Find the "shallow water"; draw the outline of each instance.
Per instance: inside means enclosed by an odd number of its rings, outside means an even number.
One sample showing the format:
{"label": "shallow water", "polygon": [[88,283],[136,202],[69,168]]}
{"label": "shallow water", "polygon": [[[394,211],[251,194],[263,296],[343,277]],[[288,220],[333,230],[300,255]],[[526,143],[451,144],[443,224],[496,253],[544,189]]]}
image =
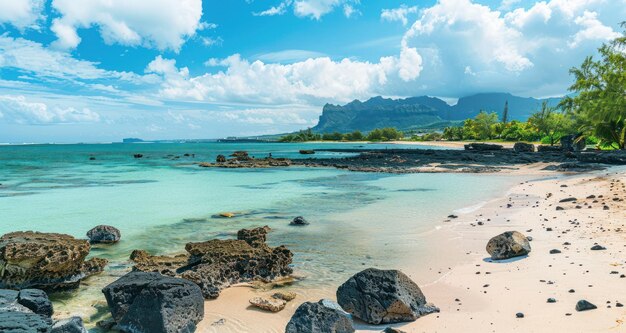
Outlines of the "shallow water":
{"label": "shallow water", "polygon": [[[397,175],[350,172],[332,169],[298,168],[244,170],[202,169],[192,163],[200,161],[213,161],[217,154],[229,154],[236,150],[248,150],[251,155],[299,158],[298,149],[331,148],[354,148],[360,144],[111,144],[93,145],[0,146],[0,234],[20,230],[30,230],[65,233],[84,238],[87,231],[97,224],[111,224],[122,231],[122,241],[117,245],[93,247],[91,255],[108,258],[111,262],[105,274],[89,280],[77,291],[53,295],[57,309],[85,316],[86,322],[95,323],[106,310],[100,288],[129,270],[128,256],[133,249],[143,249],[156,255],[182,252],[186,242],[233,237],[238,229],[266,225],[273,229],[269,241],[270,245],[286,244],[294,253],[294,270],[305,279],[297,282],[298,290],[334,288],[349,276],[367,266],[386,268],[401,267],[409,260],[418,260],[432,244],[427,236],[443,218],[456,209],[474,205],[502,193],[520,178],[508,176],[451,174],[423,174]],[[312,223],[305,227],[288,226],[289,221],[300,214]],[[227,219],[213,217],[217,212],[238,212],[238,217]],[[144,153],[143,159],[132,158],[134,153]],[[341,154],[323,153],[315,156],[336,156]],[[383,148],[387,145],[367,145],[367,147]]]}

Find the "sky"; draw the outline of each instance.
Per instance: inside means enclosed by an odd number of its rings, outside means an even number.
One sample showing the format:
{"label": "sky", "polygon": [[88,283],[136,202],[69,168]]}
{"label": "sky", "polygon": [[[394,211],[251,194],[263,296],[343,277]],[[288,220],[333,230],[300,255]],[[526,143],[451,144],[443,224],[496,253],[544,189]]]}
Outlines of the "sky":
{"label": "sky", "polygon": [[199,139],[284,133],[316,125],[324,103],[341,104],[380,95],[395,98],[426,95],[440,97],[453,103],[457,98],[481,92],[509,92],[521,96],[544,97],[565,95],[572,79],[567,71],[595,53],[598,47],[621,34],[620,22],[626,20],[626,0],[299,0],[0,0],[0,143],[53,142],[110,142],[133,136],[146,139]]}

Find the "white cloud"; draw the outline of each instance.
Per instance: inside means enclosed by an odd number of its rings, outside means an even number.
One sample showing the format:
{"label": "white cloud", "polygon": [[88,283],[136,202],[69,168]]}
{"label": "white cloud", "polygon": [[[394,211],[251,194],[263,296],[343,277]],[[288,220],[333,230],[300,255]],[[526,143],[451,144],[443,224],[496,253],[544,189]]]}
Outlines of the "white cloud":
{"label": "white cloud", "polygon": [[287,0],[282,2],[277,6],[270,7],[269,9],[259,12],[253,13],[253,15],[258,16],[270,16],[281,15],[285,14],[288,8],[292,3],[294,1],[290,0]]}
{"label": "white cloud", "polygon": [[381,13],[381,19],[388,21],[398,21],[402,22],[402,24],[406,26],[408,23],[408,14],[414,14],[418,12],[417,6],[409,7],[403,4],[401,7],[392,9],[383,9]]}
{"label": "white cloud", "polygon": [[50,107],[45,103],[27,100],[23,95],[0,95],[0,111],[3,115],[3,121],[21,124],[32,124],[36,125],[43,124],[73,123],[96,122],[100,121],[100,117],[98,113],[94,112],[87,108],[77,109],[73,107],[62,107],[58,106]]}
{"label": "white cloud", "polygon": [[39,29],[38,21],[42,19],[42,11],[44,7],[44,0],[4,0],[0,2],[0,24],[10,24],[21,30],[28,28]]}
{"label": "white cloud", "polygon": [[571,42],[569,43],[570,47],[574,48],[585,41],[594,40],[607,41],[619,37],[619,33],[615,32],[612,28],[605,25],[598,20],[598,13],[586,11],[582,15],[576,18],[574,22],[583,28],[574,35]]}
{"label": "white cloud", "polygon": [[310,58],[314,58],[325,57],[326,55],[322,53],[313,51],[303,50],[281,50],[283,51],[271,52],[262,54],[254,55],[252,58],[260,60],[266,62],[275,62],[286,63],[300,61],[305,60]]}
{"label": "white cloud", "polygon": [[54,19],[51,29],[56,35],[58,39],[53,45],[64,50],[75,48],[81,40],[76,29],[97,26],[104,41],[108,44],[117,43],[123,45],[152,47],[162,50],[169,49],[178,51],[187,38],[193,36],[197,31],[209,27],[200,21],[202,14],[202,0],[85,0],[81,1],[69,0],[53,0],[52,7],[60,13],[61,17]]}
{"label": "white cloud", "polygon": [[323,16],[331,12],[337,8],[342,8],[345,16],[349,18],[359,12],[354,6],[354,4],[359,4],[361,0],[282,0],[277,6],[273,6],[264,11],[252,13],[256,16],[269,16],[282,15],[286,13],[291,6],[295,15],[299,17],[307,17],[318,20]]}

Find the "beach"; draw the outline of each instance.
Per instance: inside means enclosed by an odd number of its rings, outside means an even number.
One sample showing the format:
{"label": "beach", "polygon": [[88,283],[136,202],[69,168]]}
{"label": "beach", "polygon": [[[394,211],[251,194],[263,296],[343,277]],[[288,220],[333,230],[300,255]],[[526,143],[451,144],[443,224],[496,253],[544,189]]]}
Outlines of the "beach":
{"label": "beach", "polygon": [[[612,200],[625,198],[626,175],[622,169],[610,169],[609,171],[523,182],[511,188],[505,196],[493,199],[481,206],[455,212],[458,218],[450,220],[442,212],[441,223],[429,236],[436,240],[435,257],[410,259],[404,267],[397,267],[418,283],[429,301],[440,307],[441,312],[420,318],[414,322],[390,325],[407,332],[619,332],[625,329],[626,310],[618,305],[626,302],[626,288],[624,250],[626,246],[624,202]],[[205,318],[198,328],[204,332],[282,332],[298,304],[304,301],[316,301],[321,298],[334,298],[334,290],[305,291],[278,314],[260,312],[248,306],[247,300],[253,296],[273,293],[244,287],[226,289],[220,298],[206,303]],[[493,263],[484,248],[490,238],[503,232],[514,230],[532,237],[532,251],[528,256]],[[580,312],[575,310],[576,303],[583,298],[599,307],[595,310]],[[355,327],[362,332],[379,332],[386,326],[371,326],[357,321]],[[564,198],[577,197],[576,203],[558,203]],[[590,249],[596,244],[601,244],[606,250],[594,251]],[[587,196],[604,196],[596,204]],[[559,249],[562,253],[550,254],[551,249]],[[555,298],[557,303],[548,303],[547,298]],[[524,313],[524,318],[515,318],[518,312]],[[564,210],[557,211],[556,206],[562,206]],[[290,289],[298,293],[297,287]],[[577,204],[584,208],[576,209]]]}

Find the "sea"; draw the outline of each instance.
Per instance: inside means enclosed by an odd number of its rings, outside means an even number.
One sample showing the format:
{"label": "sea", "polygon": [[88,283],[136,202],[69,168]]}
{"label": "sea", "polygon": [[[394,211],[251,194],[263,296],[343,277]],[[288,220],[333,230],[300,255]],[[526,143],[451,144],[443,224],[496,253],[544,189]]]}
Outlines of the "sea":
{"label": "sea", "polygon": [[[448,215],[460,209],[474,207],[503,194],[513,185],[520,181],[519,176],[467,174],[396,174],[352,172],[330,168],[293,167],[266,169],[223,169],[198,167],[199,162],[214,161],[218,154],[228,155],[243,149],[256,158],[268,156],[292,158],[345,157],[352,154],[319,151],[314,155],[299,155],[300,149],[421,148],[413,145],[346,143],[130,143],[94,144],[0,145],[0,234],[29,230],[70,234],[85,239],[87,231],[101,223],[121,229],[122,238],[119,244],[93,247],[90,256],[105,257],[111,262],[103,275],[86,280],[78,290],[51,295],[58,311],[82,315],[90,328],[106,313],[106,304],[100,289],[130,270],[129,254],[135,249],[145,250],[152,254],[174,254],[183,252],[187,242],[235,238],[237,230],[268,225],[272,229],[268,242],[270,246],[285,245],[294,252],[293,268],[299,278],[294,284],[297,290],[335,288],[351,275],[367,267],[392,268],[405,266],[428,255],[432,245],[429,234],[441,225]],[[296,216],[302,216],[311,223],[303,227],[290,226],[289,222]],[[235,218],[218,217],[221,212],[234,212]]]}

